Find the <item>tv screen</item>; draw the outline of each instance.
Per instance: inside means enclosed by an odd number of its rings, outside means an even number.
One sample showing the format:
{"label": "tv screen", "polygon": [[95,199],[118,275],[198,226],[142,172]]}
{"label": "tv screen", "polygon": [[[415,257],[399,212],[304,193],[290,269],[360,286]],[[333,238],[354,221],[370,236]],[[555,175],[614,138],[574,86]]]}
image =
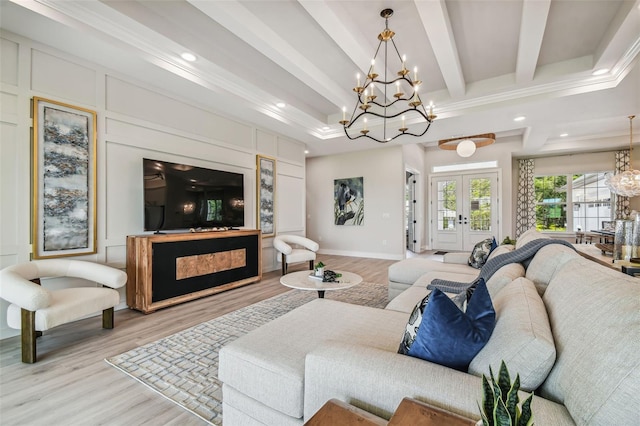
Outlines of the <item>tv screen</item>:
{"label": "tv screen", "polygon": [[144,158],[143,162],[144,186],[144,231],[176,230],[181,229],[244,226],[244,185],[243,174],[228,172]]}

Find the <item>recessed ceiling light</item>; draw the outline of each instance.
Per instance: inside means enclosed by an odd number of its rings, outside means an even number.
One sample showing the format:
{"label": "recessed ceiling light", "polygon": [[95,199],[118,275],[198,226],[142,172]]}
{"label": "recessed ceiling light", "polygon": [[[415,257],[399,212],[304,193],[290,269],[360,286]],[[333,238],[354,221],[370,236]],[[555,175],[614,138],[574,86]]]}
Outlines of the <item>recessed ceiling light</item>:
{"label": "recessed ceiling light", "polygon": [[330,130],[330,127],[329,126],[325,126],[321,128],[323,129],[321,130],[326,130],[324,131],[329,130]]}
{"label": "recessed ceiling light", "polygon": [[275,105],[279,108],[283,108],[287,105],[286,104],[282,102],[279,102]]}
{"label": "recessed ceiling light", "polygon": [[599,69],[592,72],[592,75],[597,76],[605,74],[610,71],[609,70],[608,68],[601,68],[603,69]]}
{"label": "recessed ceiling light", "polygon": [[309,154],[309,150],[305,150],[304,153],[305,154]]}
{"label": "recessed ceiling light", "polygon": [[525,120],[527,118],[524,116],[518,116],[514,118],[514,121],[518,121],[517,122]]}
{"label": "recessed ceiling light", "polygon": [[194,54],[187,52],[183,53],[182,52],[181,57],[185,60],[191,62],[196,61],[197,58],[196,57]]}
{"label": "recessed ceiling light", "polygon": [[568,135],[568,133],[563,133],[558,136],[562,137],[567,137]]}

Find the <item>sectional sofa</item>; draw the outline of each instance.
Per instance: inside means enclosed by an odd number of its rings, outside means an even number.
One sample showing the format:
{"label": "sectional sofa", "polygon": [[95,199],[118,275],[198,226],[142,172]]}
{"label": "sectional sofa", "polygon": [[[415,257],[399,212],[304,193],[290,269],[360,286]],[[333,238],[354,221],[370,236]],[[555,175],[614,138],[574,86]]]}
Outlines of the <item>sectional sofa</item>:
{"label": "sectional sofa", "polygon": [[[558,244],[549,244],[540,249],[526,265],[512,264],[504,266],[486,282],[496,313],[496,326],[487,344],[475,357],[466,372],[396,353],[408,319],[416,303],[428,293],[427,286],[434,277],[468,282],[479,274],[460,263],[460,255],[450,257],[448,262],[404,260],[389,268],[390,292],[398,293],[383,310],[322,299],[315,300],[255,330],[227,345],[220,351],[219,376],[223,383],[223,417],[225,425],[301,425],[333,397],[388,419],[404,397],[411,397],[474,419],[479,419],[478,403],[481,399],[481,375],[488,373],[490,365],[496,372],[503,359],[513,375],[519,373],[523,390],[535,391],[532,408],[536,425],[636,425],[640,420],[640,280],[582,258],[571,248]],[[545,237],[533,230],[522,235],[513,247],[502,247],[502,251],[517,249],[527,241]]]}

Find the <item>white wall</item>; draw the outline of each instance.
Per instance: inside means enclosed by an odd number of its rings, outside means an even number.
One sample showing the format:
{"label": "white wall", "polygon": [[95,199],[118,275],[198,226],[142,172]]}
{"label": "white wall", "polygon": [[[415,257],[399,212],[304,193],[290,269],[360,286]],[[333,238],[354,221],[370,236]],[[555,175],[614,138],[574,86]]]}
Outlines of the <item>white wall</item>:
{"label": "white wall", "polygon": [[[307,180],[306,186],[307,226],[307,237],[319,242],[321,253],[388,259],[401,259],[404,255],[404,161],[401,146],[383,148],[331,156],[309,158],[306,165]],[[364,226],[340,226],[334,224],[334,179],[363,177],[364,189]]]}
{"label": "white wall", "polygon": [[[30,99],[37,96],[97,111],[97,233],[97,254],[75,257],[124,269],[126,260],[126,236],[143,233],[143,197],[142,157],[150,158],[240,173],[244,174],[245,190],[245,228],[256,228],[256,153],[276,157],[276,231],[294,231],[305,234],[305,165],[304,144],[213,113],[201,107],[181,100],[179,95],[132,80],[91,63],[4,31],[1,35],[0,104],[0,200],[0,268],[29,260],[31,252],[30,235],[31,149],[30,126]],[[277,269],[269,237],[263,240],[263,271]],[[6,301],[0,303],[0,338],[18,334],[6,326]],[[44,286],[52,287],[64,285],[45,281]],[[125,297],[122,289],[120,309],[125,306]]]}

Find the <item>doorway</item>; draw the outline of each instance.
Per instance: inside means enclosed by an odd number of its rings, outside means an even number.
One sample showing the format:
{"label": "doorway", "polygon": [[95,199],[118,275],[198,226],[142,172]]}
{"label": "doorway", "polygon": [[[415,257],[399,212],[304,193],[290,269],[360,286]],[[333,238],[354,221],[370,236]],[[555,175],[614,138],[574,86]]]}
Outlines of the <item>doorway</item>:
{"label": "doorway", "polygon": [[417,196],[417,173],[406,169],[405,174],[405,246],[407,250],[418,254],[420,251],[418,227]]}
{"label": "doorway", "polygon": [[431,248],[436,250],[457,251],[471,251],[477,242],[487,238],[495,237],[499,240],[498,229],[499,200],[498,193],[498,171],[486,173],[458,175],[436,176],[431,178]]}

